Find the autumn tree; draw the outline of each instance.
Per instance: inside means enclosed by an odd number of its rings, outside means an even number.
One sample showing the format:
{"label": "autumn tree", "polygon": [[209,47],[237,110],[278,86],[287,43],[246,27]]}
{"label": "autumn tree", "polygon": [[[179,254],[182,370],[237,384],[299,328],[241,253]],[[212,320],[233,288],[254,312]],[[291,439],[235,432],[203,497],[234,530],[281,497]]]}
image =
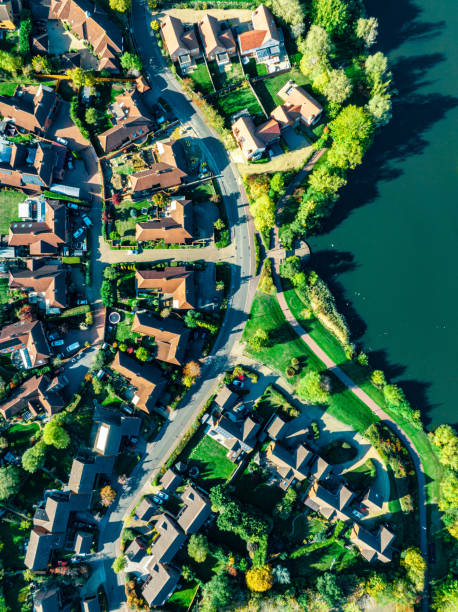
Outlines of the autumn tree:
{"label": "autumn tree", "polygon": [[100,491],[101,504],[105,507],[109,507],[114,501],[116,498],[116,491],[109,485],[105,485],[107,486],[102,487]]}
{"label": "autumn tree", "polygon": [[25,304],[18,310],[17,314],[18,318],[22,321],[29,321],[29,322],[33,320],[33,312],[32,308],[29,304]]}
{"label": "autumn tree", "polygon": [[209,550],[208,541],[205,535],[197,533],[199,534],[194,534],[190,537],[187,548],[188,555],[198,563],[202,563],[206,560]]}
{"label": "autumn tree", "polygon": [[191,361],[186,364],[185,365],[183,369],[183,374],[192,378],[196,378],[200,376],[201,370],[200,364],[195,361]]}
{"label": "autumn tree", "polygon": [[85,73],[83,69],[79,67],[74,67],[76,68],[66,70],[66,75],[72,82],[75,87],[83,87],[85,80]]}
{"label": "autumn tree", "polygon": [[370,17],[368,18],[358,18],[356,26],[356,36],[361,39],[362,39],[366,47],[372,46],[375,42],[377,37],[378,31],[378,20],[374,17]]}
{"label": "autumn tree", "polygon": [[131,0],[109,0],[109,4],[111,9],[121,13],[123,13],[127,11],[131,8]]}
{"label": "autumn tree", "polygon": [[49,74],[52,70],[51,62],[48,56],[42,55],[36,55],[31,59],[32,66],[35,72],[42,73],[47,73]]}
{"label": "autumn tree", "polygon": [[422,592],[424,587],[424,582],[426,567],[426,563],[417,547],[410,547],[401,553],[401,564],[406,570],[407,576],[418,592]]}
{"label": "autumn tree", "polygon": [[270,565],[266,565],[262,567],[253,567],[246,572],[246,582],[247,586],[251,591],[260,592],[264,592],[272,588],[274,580],[272,569]]}
{"label": "autumn tree", "polygon": [[43,429],[43,440],[47,445],[51,445],[58,449],[64,449],[68,447],[70,443],[70,437],[66,430],[59,423],[55,416],[54,418],[47,423]]}
{"label": "autumn tree", "polygon": [[330,393],[326,389],[321,374],[315,370],[309,369],[300,380],[297,386],[296,391],[299,397],[308,403],[315,404],[327,404],[330,399]]}

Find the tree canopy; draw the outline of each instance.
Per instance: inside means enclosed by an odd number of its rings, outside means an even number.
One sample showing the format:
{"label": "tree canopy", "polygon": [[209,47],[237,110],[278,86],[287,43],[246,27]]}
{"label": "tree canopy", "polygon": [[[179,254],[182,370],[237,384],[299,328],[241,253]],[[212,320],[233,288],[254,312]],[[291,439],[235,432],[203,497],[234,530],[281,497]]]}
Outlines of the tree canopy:
{"label": "tree canopy", "polygon": [[18,468],[12,465],[9,465],[0,467],[0,501],[4,501],[13,495],[18,492],[19,488],[20,480],[20,472]]}
{"label": "tree canopy", "polygon": [[122,67],[126,70],[132,69],[137,70],[142,70],[142,63],[138,55],[125,51],[121,56],[120,61]]}
{"label": "tree canopy", "polygon": [[331,35],[342,35],[347,27],[348,21],[348,14],[347,5],[344,0],[312,0],[312,16],[314,24],[321,26]]}
{"label": "tree canopy", "polygon": [[248,587],[251,591],[264,592],[272,588],[274,581],[271,565],[266,565],[262,567],[253,567],[246,572],[246,583]]}
{"label": "tree canopy", "polygon": [[297,386],[296,391],[299,397],[305,401],[310,403],[325,404],[329,402],[330,394],[323,386],[322,378],[319,372],[309,369],[300,380]]}
{"label": "tree canopy", "polygon": [[22,466],[24,470],[33,473],[37,471],[37,469],[43,465],[45,459],[47,446],[44,441],[39,441],[33,446],[27,449],[22,456]]}
{"label": "tree canopy", "polygon": [[208,541],[205,535],[200,533],[191,535],[187,547],[188,555],[197,562],[200,563],[204,562],[206,560],[209,550]]}
{"label": "tree canopy", "polygon": [[66,430],[59,424],[55,417],[46,424],[43,430],[43,441],[48,445],[52,445],[56,448],[61,449],[67,448],[70,443],[70,437]]}
{"label": "tree canopy", "polygon": [[127,11],[131,8],[131,0],[109,0],[109,2],[110,8],[118,12],[123,13]]}

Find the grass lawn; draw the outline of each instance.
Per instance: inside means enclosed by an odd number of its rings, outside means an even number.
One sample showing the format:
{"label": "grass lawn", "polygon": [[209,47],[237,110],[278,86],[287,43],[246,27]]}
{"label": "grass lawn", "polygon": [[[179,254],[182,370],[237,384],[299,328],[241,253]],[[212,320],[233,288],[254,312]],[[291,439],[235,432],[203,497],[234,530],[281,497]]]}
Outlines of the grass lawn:
{"label": "grass lawn", "polygon": [[375,481],[376,477],[376,466],[371,460],[367,460],[366,462],[353,470],[345,472],[344,476],[349,482],[352,487],[356,491],[363,491],[368,487]]}
{"label": "grass lawn", "polygon": [[267,69],[266,65],[261,63],[257,63],[254,58],[250,58],[249,62],[245,66],[245,70],[247,74],[251,77],[263,76],[267,75]]}
{"label": "grass lawn", "polygon": [[[133,202],[130,200],[124,200],[121,205],[115,208],[115,226],[117,231],[121,238],[128,237],[135,242],[135,234],[136,222],[145,221],[148,219],[147,215],[141,215],[141,208],[148,208],[152,205],[147,201]],[[129,174],[131,166],[125,164],[124,166],[120,166],[123,174]],[[137,216],[133,217],[130,213],[131,209],[135,209],[137,212]]]}
{"label": "grass lawn", "polygon": [[133,336],[132,335],[131,329],[134,315],[126,313],[121,313],[121,321],[117,324],[116,331],[116,339],[117,343],[124,342]]}
{"label": "grass lawn", "polygon": [[117,174],[124,175],[130,175],[134,173],[134,169],[132,165],[127,163],[115,167],[113,171]]}
{"label": "grass lawn", "polygon": [[290,414],[290,411],[295,409],[281,392],[271,385],[269,385],[265,390],[263,394],[256,403],[256,411],[266,421],[277,411],[281,413]]}
{"label": "grass lawn", "polygon": [[238,59],[233,57],[230,64],[226,65],[223,70],[220,70],[216,62],[216,61],[209,62],[209,67],[217,90],[224,88],[228,86],[240,83],[244,78],[242,67]]}
{"label": "grass lawn", "polygon": [[193,587],[184,588],[178,591],[174,592],[168,601],[166,605],[166,609],[170,609],[187,610],[191,604],[198,589],[200,585],[197,585]]}
{"label": "grass lawn", "polygon": [[8,279],[6,278],[1,278],[0,281],[0,304],[4,304],[8,303],[9,291],[8,283]]}
{"label": "grass lawn", "polygon": [[199,91],[205,95],[213,92],[214,91],[208,71],[205,62],[199,62],[196,67],[188,76],[196,83],[196,87]]}
{"label": "grass lawn", "polygon": [[8,439],[9,449],[16,449],[23,447],[28,447],[31,438],[39,431],[39,427],[37,423],[33,423],[28,425],[24,425],[18,424],[11,427],[6,431],[5,436]]}
{"label": "grass lawn", "polygon": [[207,490],[214,486],[225,482],[232,474],[236,466],[226,458],[227,449],[207,435],[204,435],[198,443],[191,451],[188,458],[188,464],[190,468],[195,466],[199,468],[199,474],[198,479],[203,487]]}
{"label": "grass lawn", "polygon": [[0,522],[0,539],[3,545],[0,555],[4,569],[12,571],[18,570],[20,572],[10,577],[6,576],[3,583],[3,590],[8,608],[12,612],[20,612],[21,608],[21,604],[19,601],[19,594],[21,590],[28,589],[22,575],[22,571],[24,568],[24,559],[25,553],[23,550],[24,544],[28,541],[29,530],[21,530],[18,523],[14,519],[10,522],[3,518]]}
{"label": "grass lawn", "polygon": [[0,84],[0,95],[11,96],[13,96],[17,85],[15,82],[3,82],[1,83]]}
{"label": "grass lawn", "polygon": [[214,102],[221,113],[227,118],[229,118],[233,115],[246,108],[250,115],[263,115],[262,110],[259,105],[250,88],[241,87],[218,97]]}
{"label": "grass lawn", "polygon": [[298,68],[294,67],[288,72],[259,81],[254,84],[255,89],[263,104],[267,112],[269,113],[278,105],[282,104],[282,100],[278,97],[277,93],[289,80],[293,80],[298,86],[305,86],[310,84],[309,79],[302,74]]}
{"label": "grass lawn", "polygon": [[27,198],[22,192],[10,190],[5,190],[0,192],[0,234],[8,234],[11,222],[18,220],[18,203],[22,202]]}

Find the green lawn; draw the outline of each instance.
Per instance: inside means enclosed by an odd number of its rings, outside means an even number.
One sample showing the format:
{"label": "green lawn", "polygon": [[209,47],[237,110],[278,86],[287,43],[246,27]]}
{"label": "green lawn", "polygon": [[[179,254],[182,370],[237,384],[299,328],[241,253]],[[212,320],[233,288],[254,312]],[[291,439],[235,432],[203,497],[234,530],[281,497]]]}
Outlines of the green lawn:
{"label": "green lawn", "polygon": [[132,333],[131,329],[133,320],[133,315],[126,313],[121,313],[121,321],[117,324],[116,331],[116,341],[119,343],[124,342],[130,338],[132,338]]}
{"label": "green lawn", "polygon": [[18,424],[11,427],[6,431],[5,436],[7,438],[10,449],[14,449],[16,450],[22,447],[28,447],[31,439],[39,430],[39,424],[33,423],[28,425],[24,425]]}
{"label": "green lawn", "polygon": [[0,281],[0,304],[4,304],[8,303],[9,291],[8,283],[8,279],[6,278],[1,278]]}
{"label": "green lawn", "polygon": [[207,435],[203,435],[201,439],[189,454],[188,463],[190,468],[194,466],[199,467],[199,474],[198,479],[203,487],[207,490],[218,484],[224,483],[232,474],[236,466],[226,458],[227,449]]}
{"label": "green lawn", "polygon": [[278,91],[284,86],[287,81],[292,80],[299,86],[309,86],[310,82],[308,78],[303,75],[298,68],[294,67],[288,72],[259,81],[254,84],[255,89],[262,102],[267,112],[269,113],[277,106],[283,102],[277,95]]}
{"label": "green lawn", "polygon": [[[369,459],[363,464],[353,470],[346,472],[344,476],[349,482],[352,487],[352,490],[358,491],[362,491],[369,487],[376,478],[376,467],[374,463]],[[373,474],[375,470],[375,477]]]}
{"label": "green lawn", "polygon": [[1,82],[0,85],[0,95],[11,96],[13,96],[17,85],[15,82]]}
{"label": "green lawn", "polygon": [[240,83],[244,78],[242,67],[238,59],[237,58],[233,58],[230,65],[229,64],[225,66],[226,69],[221,71],[218,67],[216,61],[209,62],[209,67],[217,90],[224,88],[230,85],[234,85]]}
{"label": "green lawn", "polygon": [[10,190],[5,190],[0,192],[0,234],[8,234],[11,222],[18,220],[18,203],[22,202],[27,198],[22,192]]}
{"label": "green lawn", "polygon": [[166,609],[177,610],[188,610],[189,607],[194,598],[195,594],[199,587],[199,585],[192,587],[184,588],[178,591],[174,592],[168,601],[166,605]]}
{"label": "green lawn", "polygon": [[264,114],[250,88],[241,87],[218,97],[214,102],[221,113],[227,118],[229,118],[233,115],[246,108],[251,116]]}
{"label": "green lawn", "polygon": [[205,62],[201,61],[203,62],[198,63],[196,68],[188,75],[196,84],[196,88],[205,95],[213,92],[214,91],[208,71]]}
{"label": "green lawn", "polygon": [[0,539],[3,545],[0,555],[2,562],[2,566],[7,570],[18,570],[20,572],[10,577],[5,577],[3,583],[3,588],[8,610],[12,612],[20,612],[21,608],[19,592],[24,589],[28,590],[22,574],[24,567],[24,557],[23,546],[27,542],[29,534],[29,530],[21,530],[18,522],[13,518],[11,522],[3,518],[0,522]]}
{"label": "green lawn", "polygon": [[267,75],[267,68],[265,64],[259,63],[256,62],[255,58],[251,58],[245,66],[245,70],[249,77],[263,76]]}

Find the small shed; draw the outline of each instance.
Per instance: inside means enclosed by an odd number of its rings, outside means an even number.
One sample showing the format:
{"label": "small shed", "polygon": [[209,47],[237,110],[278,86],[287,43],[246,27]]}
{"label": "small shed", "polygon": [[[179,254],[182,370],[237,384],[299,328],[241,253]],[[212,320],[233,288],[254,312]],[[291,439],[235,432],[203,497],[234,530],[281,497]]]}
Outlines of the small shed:
{"label": "small shed", "polygon": [[74,549],[77,554],[85,555],[90,553],[93,537],[93,533],[86,531],[77,531],[75,537],[74,545]]}

